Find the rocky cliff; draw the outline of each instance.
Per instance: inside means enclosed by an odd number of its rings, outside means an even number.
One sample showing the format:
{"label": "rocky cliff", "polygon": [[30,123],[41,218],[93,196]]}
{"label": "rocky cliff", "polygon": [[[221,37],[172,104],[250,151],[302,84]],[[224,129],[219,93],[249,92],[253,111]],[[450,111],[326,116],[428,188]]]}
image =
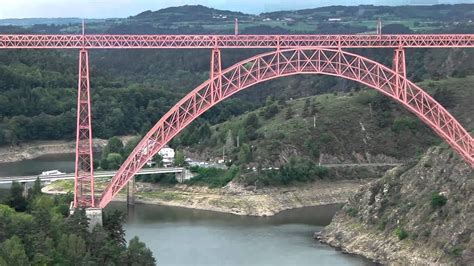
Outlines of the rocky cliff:
{"label": "rocky cliff", "polygon": [[372,182],[350,198],[349,202],[338,212],[321,236],[322,241],[350,253],[359,254],[381,263],[398,264],[441,264],[474,265],[474,171],[456,156],[450,148],[435,147],[428,150],[416,164],[398,167],[387,172],[384,177]]}

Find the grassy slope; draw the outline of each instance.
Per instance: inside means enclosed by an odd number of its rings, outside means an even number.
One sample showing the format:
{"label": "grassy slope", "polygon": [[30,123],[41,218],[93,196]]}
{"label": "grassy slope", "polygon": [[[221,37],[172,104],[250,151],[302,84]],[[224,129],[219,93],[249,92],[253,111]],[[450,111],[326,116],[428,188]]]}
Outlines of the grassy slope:
{"label": "grassy slope", "polygon": [[[286,107],[280,107],[279,112],[272,118],[266,119],[259,115],[259,127],[257,131],[261,137],[247,143],[254,146],[254,162],[258,162],[264,166],[282,163],[291,155],[305,156],[317,161],[318,157],[310,154],[308,145],[316,144],[323,155],[323,161],[346,161],[350,162],[363,161],[379,161],[390,160],[386,156],[399,160],[403,160],[421,154],[429,146],[440,142],[439,138],[426,126],[413,115],[396,103],[390,102],[390,114],[387,120],[389,124],[383,127],[378,126],[377,122],[383,111],[377,109],[374,103],[378,94],[370,89],[348,94],[341,94],[337,95],[329,94],[307,97],[312,101],[317,102],[316,127],[313,127],[313,117],[302,117],[302,111],[306,98],[287,101]],[[474,128],[474,123],[472,115],[474,111],[474,87],[472,87],[474,76],[469,76],[465,78],[453,78],[437,81],[423,81],[419,85],[433,95],[437,88],[444,88],[453,95],[451,113],[471,132]],[[222,148],[229,130],[235,134],[241,127],[248,113],[213,127],[211,140],[200,146],[191,147],[196,151],[206,152],[212,157],[222,156]],[[414,128],[402,127],[400,131],[394,130],[394,122],[397,117],[403,117],[414,124]],[[290,120],[286,119],[287,109],[291,107],[295,114]],[[233,152],[227,151],[236,158],[238,151],[235,147]],[[259,114],[263,112],[262,108],[253,112]],[[378,158],[372,157],[379,154]],[[368,158],[367,154],[373,155]]]}

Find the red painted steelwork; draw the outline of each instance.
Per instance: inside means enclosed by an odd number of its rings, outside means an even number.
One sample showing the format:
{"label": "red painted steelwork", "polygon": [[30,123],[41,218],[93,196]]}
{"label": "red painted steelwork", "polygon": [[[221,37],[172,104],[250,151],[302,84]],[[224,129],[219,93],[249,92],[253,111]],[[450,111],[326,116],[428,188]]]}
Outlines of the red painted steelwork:
{"label": "red painted steelwork", "polygon": [[[157,122],[136,147],[112,179],[102,196],[98,206],[103,209],[142,167],[150,159],[167,143],[184,128],[203,113],[214,105],[240,91],[258,83],[276,78],[298,74],[322,74],[340,77],[356,81],[374,89],[398,102],[417,116],[428,125],[459,154],[470,166],[474,168],[474,140],[468,132],[434,99],[415,84],[404,77],[404,66],[400,67],[404,60],[396,59],[395,68],[397,72],[379,63],[355,54],[349,53],[339,49],[310,48],[306,49],[299,48],[295,49],[278,50],[253,57],[240,62],[225,70],[218,76],[211,74],[211,78],[195,89],[182,99]],[[221,87],[216,94],[215,87],[217,77],[220,79]],[[215,50],[212,58],[217,58]],[[398,50],[399,55],[404,53]]]}
{"label": "red painted steelwork", "polygon": [[76,146],[75,174],[74,197],[74,207],[95,207],[94,189],[93,166],[92,134],[91,119],[90,83],[89,78],[89,58],[87,50],[81,48],[79,58],[79,70],[78,87],[77,110]]}
{"label": "red painted steelwork", "polygon": [[429,34],[393,35],[374,34],[370,35],[363,35],[0,35],[0,49],[7,49],[26,48],[37,49],[88,48],[100,49],[119,48],[208,48],[276,48],[282,49],[311,47],[316,48],[403,48],[427,48],[474,47],[474,34]]}
{"label": "red painted steelwork", "polygon": [[397,48],[395,51],[393,61],[393,70],[394,72],[399,74],[400,75],[395,78],[395,83],[396,93],[397,97],[406,101],[406,90],[405,90],[407,78],[406,80],[406,71],[405,52],[403,48]]}

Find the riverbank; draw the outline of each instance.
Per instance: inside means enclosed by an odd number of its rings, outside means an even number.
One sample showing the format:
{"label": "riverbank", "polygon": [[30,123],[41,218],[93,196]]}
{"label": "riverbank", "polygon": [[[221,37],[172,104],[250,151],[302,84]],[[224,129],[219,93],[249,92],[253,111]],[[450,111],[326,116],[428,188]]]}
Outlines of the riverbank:
{"label": "riverbank", "polygon": [[[49,141],[41,141],[25,142],[18,145],[12,146],[0,146],[0,163],[18,162],[24,160],[33,159],[44,155],[61,154],[68,154],[75,153],[75,141],[53,140]],[[95,152],[100,152],[105,145],[107,144],[107,140],[101,139],[93,139],[93,148]],[[125,143],[133,137],[130,136],[123,136],[119,138]]]}
{"label": "riverbank", "polygon": [[440,265],[472,265],[474,261],[474,240],[472,232],[472,225],[474,221],[474,171],[448,147],[434,147],[427,151],[417,164],[399,167],[387,172],[384,177],[370,183],[349,199],[348,203],[335,215],[330,225],[326,227],[322,233],[317,236],[321,241],[349,253],[362,255],[381,264],[406,265]]}
{"label": "riverbank", "polygon": [[[364,179],[360,180],[320,181],[305,184],[282,187],[270,187],[258,189],[247,188],[232,182],[222,188],[211,188],[196,186],[178,185],[170,187],[165,187],[155,184],[136,182],[135,202],[142,203],[181,207],[230,213],[238,215],[259,216],[271,216],[284,210],[297,208],[347,202],[348,198],[354,195],[360,187],[368,183],[373,179]],[[66,193],[72,190],[72,181],[61,181],[44,187],[43,192],[51,194]],[[125,189],[114,199],[118,201],[126,201]],[[100,190],[103,185],[99,183],[96,187]]]}

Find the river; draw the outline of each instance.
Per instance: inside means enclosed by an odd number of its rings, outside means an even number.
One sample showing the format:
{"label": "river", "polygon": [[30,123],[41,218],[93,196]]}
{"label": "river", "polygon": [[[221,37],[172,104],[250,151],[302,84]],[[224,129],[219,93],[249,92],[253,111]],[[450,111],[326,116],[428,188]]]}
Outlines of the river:
{"label": "river", "polygon": [[[175,207],[141,204],[137,204],[128,213],[128,221],[125,227],[127,234],[127,239],[137,236],[148,245],[161,265],[286,265],[372,265],[368,261],[360,257],[344,254],[332,248],[317,242],[312,238],[313,232],[320,230],[329,223],[334,213],[340,206],[336,205],[330,205],[289,210],[270,217],[252,217]],[[113,203],[110,208],[127,211],[124,203]]]}
{"label": "river", "polygon": [[[344,254],[326,245],[321,244],[311,238],[314,231],[318,231],[328,224],[339,205],[330,205],[304,208],[285,211],[270,217],[250,217],[207,211],[175,207],[139,204],[127,210],[125,203],[113,202],[108,209],[118,209],[128,213],[128,220],[125,226],[127,239],[137,236],[150,248],[157,259],[159,265],[340,265],[372,265],[369,261],[360,257]],[[36,159],[19,162],[0,164],[0,176],[37,174],[45,170],[57,169],[61,171],[72,172],[74,156],[64,155],[48,155]],[[0,193],[5,194],[4,189]]]}

